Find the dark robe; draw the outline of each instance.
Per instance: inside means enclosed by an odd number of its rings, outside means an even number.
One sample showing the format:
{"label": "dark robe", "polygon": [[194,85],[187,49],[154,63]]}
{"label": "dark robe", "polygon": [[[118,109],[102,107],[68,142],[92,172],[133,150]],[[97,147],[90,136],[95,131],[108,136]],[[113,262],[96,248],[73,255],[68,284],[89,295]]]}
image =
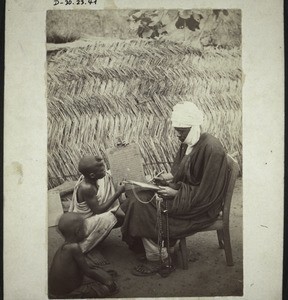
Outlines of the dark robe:
{"label": "dark robe", "polygon": [[[172,185],[178,189],[177,195],[172,199],[167,200],[169,223],[169,235],[171,239],[177,239],[194,233],[209,226],[216,220],[223,205],[223,197],[226,189],[228,170],[226,154],[221,143],[218,139],[207,133],[203,133],[190,154],[184,155],[188,145],[182,144],[177,154],[173,165],[171,171],[174,177]],[[122,208],[126,215],[122,228],[122,232],[123,240],[129,244],[133,244],[133,239],[141,237],[150,238],[156,241],[158,236],[156,206],[154,200],[148,204],[144,204],[140,202],[133,197],[130,197],[123,203]],[[146,192],[138,194],[140,198],[147,201],[153,196],[153,192]],[[164,237],[166,236],[166,219],[162,213],[162,222]]]}

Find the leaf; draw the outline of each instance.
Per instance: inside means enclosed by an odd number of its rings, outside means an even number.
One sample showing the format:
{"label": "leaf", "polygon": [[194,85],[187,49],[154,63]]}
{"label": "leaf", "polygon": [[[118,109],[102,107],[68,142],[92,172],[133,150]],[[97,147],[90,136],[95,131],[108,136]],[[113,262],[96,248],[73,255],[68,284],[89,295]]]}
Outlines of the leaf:
{"label": "leaf", "polygon": [[215,8],[212,12],[216,17],[216,19],[218,19],[219,15],[221,11],[222,10],[216,9]]}
{"label": "leaf", "polygon": [[129,12],[128,15],[129,16],[135,15],[136,14],[140,12],[140,10],[133,10]]}
{"label": "leaf", "polygon": [[141,24],[145,26],[146,25],[150,24],[152,21],[150,17],[142,17],[141,20]]}
{"label": "leaf", "polygon": [[140,10],[136,12],[137,13],[132,14],[132,16],[134,19],[138,19],[142,16],[142,12]]}
{"label": "leaf", "polygon": [[130,22],[129,27],[130,29],[134,31],[135,30],[136,32],[139,27],[139,22]]}

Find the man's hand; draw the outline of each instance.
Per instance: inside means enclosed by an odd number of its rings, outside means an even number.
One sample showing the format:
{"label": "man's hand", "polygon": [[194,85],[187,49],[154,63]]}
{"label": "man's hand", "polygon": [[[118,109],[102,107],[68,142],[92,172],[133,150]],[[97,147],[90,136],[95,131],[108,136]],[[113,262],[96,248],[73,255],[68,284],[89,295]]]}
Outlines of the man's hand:
{"label": "man's hand", "polygon": [[125,192],[125,184],[124,184],[121,182],[120,182],[117,187],[117,193],[121,194]]}
{"label": "man's hand", "polygon": [[174,176],[170,173],[164,173],[157,176],[156,176],[153,178],[153,182],[157,185],[162,186],[168,186],[171,181],[172,181],[173,177]]}
{"label": "man's hand", "polygon": [[178,192],[179,191],[171,188],[172,187],[164,186],[159,186],[160,189],[157,192],[158,195],[163,198],[174,198],[175,196]]}
{"label": "man's hand", "polygon": [[153,181],[156,185],[161,186],[168,186],[168,182],[164,179],[162,179],[164,178],[160,176],[158,177],[154,177]]}

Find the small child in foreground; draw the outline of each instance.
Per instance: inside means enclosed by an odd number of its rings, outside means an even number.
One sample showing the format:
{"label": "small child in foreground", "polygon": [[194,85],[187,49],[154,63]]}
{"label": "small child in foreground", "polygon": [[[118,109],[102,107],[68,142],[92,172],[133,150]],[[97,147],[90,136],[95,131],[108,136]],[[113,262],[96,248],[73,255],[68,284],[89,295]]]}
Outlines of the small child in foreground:
{"label": "small child in foreground", "polygon": [[[91,269],[88,265],[78,243],[82,241],[85,237],[83,225],[84,220],[80,213],[66,213],[61,216],[57,227],[64,237],[66,242],[58,249],[53,259],[49,273],[48,280],[49,298],[55,299],[64,298],[103,298],[108,297],[118,292],[117,286],[110,274],[99,268],[95,269]],[[94,280],[93,282],[83,285],[84,275]]]}

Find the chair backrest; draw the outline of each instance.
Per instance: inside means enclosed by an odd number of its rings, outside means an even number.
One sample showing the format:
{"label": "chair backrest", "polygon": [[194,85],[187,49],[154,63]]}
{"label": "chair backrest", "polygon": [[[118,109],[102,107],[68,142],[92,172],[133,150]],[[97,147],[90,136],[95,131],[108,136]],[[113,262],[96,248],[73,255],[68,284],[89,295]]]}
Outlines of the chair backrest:
{"label": "chair backrest", "polygon": [[238,176],[240,170],[238,164],[231,156],[227,155],[227,159],[229,171],[228,178],[228,183],[226,191],[224,200],[223,213],[223,223],[229,224],[229,220],[231,203],[234,188],[236,180]]}

